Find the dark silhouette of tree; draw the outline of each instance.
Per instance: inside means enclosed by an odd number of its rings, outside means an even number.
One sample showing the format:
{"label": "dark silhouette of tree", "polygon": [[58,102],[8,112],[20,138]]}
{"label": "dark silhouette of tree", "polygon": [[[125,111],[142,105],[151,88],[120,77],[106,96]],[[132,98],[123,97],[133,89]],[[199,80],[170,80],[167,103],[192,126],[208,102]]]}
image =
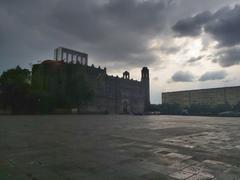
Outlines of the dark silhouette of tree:
{"label": "dark silhouette of tree", "polygon": [[29,70],[20,68],[18,65],[16,68],[7,70],[8,71],[3,72],[0,78],[0,84],[2,93],[1,94],[2,105],[5,109],[9,109],[14,113],[26,112],[28,109],[28,102],[30,98],[29,93],[30,95],[31,88],[30,86],[31,74]]}
{"label": "dark silhouette of tree", "polygon": [[70,108],[78,108],[82,105],[86,105],[90,101],[91,101],[94,95],[92,87],[85,76],[84,69],[79,71],[79,65],[77,66],[74,64],[69,63],[64,65],[64,68],[46,65],[42,66],[47,75],[40,73],[35,73],[32,78],[32,91],[34,99],[35,109],[34,111],[37,111],[42,113],[53,112],[55,108],[65,112],[65,111],[70,112]]}
{"label": "dark silhouette of tree", "polygon": [[94,96],[94,92],[92,88],[86,79],[87,78],[83,75],[85,74],[81,72],[75,73],[77,72],[72,69],[73,68],[75,67],[70,64],[69,65],[67,75],[66,88],[67,86],[66,96],[66,100],[70,107],[78,107],[82,105],[85,105],[92,100]]}

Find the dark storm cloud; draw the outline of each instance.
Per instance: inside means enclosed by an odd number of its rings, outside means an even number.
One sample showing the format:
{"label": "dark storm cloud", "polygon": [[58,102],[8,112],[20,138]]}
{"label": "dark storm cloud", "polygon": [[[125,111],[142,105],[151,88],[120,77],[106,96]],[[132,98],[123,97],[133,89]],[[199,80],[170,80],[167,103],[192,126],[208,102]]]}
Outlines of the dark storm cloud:
{"label": "dark storm cloud", "polygon": [[240,64],[240,47],[232,47],[234,48],[230,48],[223,50],[220,51],[216,54],[214,59],[213,62],[217,62],[218,63],[223,67],[227,67]]}
{"label": "dark storm cloud", "polygon": [[[0,1],[0,18],[1,22],[0,29],[0,36],[1,40],[0,45],[1,63],[6,66],[9,62],[17,64],[32,61],[37,58],[42,58],[42,54],[52,56],[52,49],[58,46],[64,46],[85,51],[92,57],[101,63],[124,61],[126,66],[143,66],[151,64],[159,60],[148,50],[147,43],[150,39],[160,35],[162,31],[165,27],[166,17],[170,4],[165,0],[149,1],[127,0],[93,1],[95,0],[71,0],[67,1],[59,0],[44,0],[40,1],[34,0],[23,0],[21,1]],[[14,48],[15,53],[11,53]],[[21,62],[16,63],[17,59]]]}
{"label": "dark storm cloud", "polygon": [[179,36],[198,36],[203,31],[210,34],[218,41],[220,46],[232,46],[236,45],[240,43],[240,5],[236,5],[232,8],[228,6],[225,7],[220,9],[214,13],[211,13],[207,11],[198,14],[192,17],[189,17],[185,19],[181,20],[178,21],[172,28],[177,34]]}
{"label": "dark storm cloud", "polygon": [[226,7],[221,9],[214,14],[213,13],[214,21],[206,25],[205,30],[205,31],[209,33],[219,42],[221,46],[232,46],[236,45],[240,43],[240,5],[236,5],[234,8]]}
{"label": "dark storm cloud", "polygon": [[163,28],[161,22],[163,19],[162,14],[163,16],[166,11],[166,7],[167,7],[166,1],[146,1],[126,0],[110,0],[108,4],[107,3],[103,9],[103,14],[105,14],[105,18],[107,18],[114,23],[115,22],[117,22],[119,27],[124,27],[139,32],[144,33],[148,32],[154,34]]}
{"label": "dark storm cloud", "polygon": [[[140,66],[153,64],[152,63],[157,60],[148,50],[147,42],[159,34],[164,27],[165,19],[164,13],[166,12],[167,4],[162,1],[147,1],[125,0],[112,0],[103,4],[89,4],[86,0],[81,6],[85,10],[81,11],[76,5],[78,1],[72,1],[73,5],[67,1],[63,1],[56,6],[51,20],[50,21],[53,28],[61,29],[65,33],[75,35],[81,42],[88,44],[88,48],[97,59],[108,61],[120,61],[124,62],[128,65]],[[143,57],[149,58],[144,60]],[[143,55],[145,56],[138,56]]]}
{"label": "dark storm cloud", "polygon": [[[97,65],[106,65],[116,63],[112,67],[116,68],[126,66],[134,67],[149,66],[161,62],[154,54],[157,50],[148,48],[149,41],[159,37],[164,43],[160,50],[164,53],[169,54],[175,53],[182,47],[172,47],[170,42],[165,39],[165,35],[170,36],[172,32],[168,28],[181,17],[186,17],[190,14],[203,11],[208,7],[213,7],[228,4],[223,0],[213,0],[210,2],[206,0],[199,1],[195,0],[105,0],[70,0],[66,1],[62,0],[0,0],[0,63],[1,61],[0,71],[18,65],[26,65],[31,62],[35,62],[47,58],[52,58],[52,49],[58,46],[63,46],[86,52],[90,58],[90,63],[94,60]],[[189,22],[185,22],[179,23],[176,29],[180,29],[184,24],[190,24],[195,21],[199,24],[193,26],[197,27],[205,21],[210,14],[206,11],[197,15]],[[192,33],[197,34],[200,30],[193,29]],[[208,31],[216,31],[214,28],[209,26]],[[232,2],[235,0],[230,0],[227,2]],[[220,37],[221,32],[217,33]]]}
{"label": "dark storm cloud", "polygon": [[216,80],[220,80],[225,79],[225,78],[227,75],[228,74],[224,71],[214,71],[212,72],[207,72],[202,75],[199,79],[199,81],[203,81]]}
{"label": "dark storm cloud", "polygon": [[26,66],[34,60],[38,60],[38,57],[40,57],[47,51],[45,49],[52,50],[52,44],[53,40],[56,44],[56,41],[52,39],[50,29],[46,26],[45,22],[48,8],[44,8],[49,6],[46,6],[52,3],[45,0],[39,1],[22,0],[24,1],[6,1],[2,0],[0,3],[0,63],[1,61],[0,71],[17,65],[22,65]]}
{"label": "dark storm cloud", "polygon": [[175,73],[174,73],[171,78],[172,81],[177,82],[192,82],[194,80],[194,76],[191,72],[185,71],[179,71]]}
{"label": "dark storm cloud", "polygon": [[177,34],[179,36],[198,36],[202,31],[202,25],[203,25],[209,21],[211,20],[212,16],[210,12],[209,11],[205,11],[205,12],[198,14],[192,17],[181,20],[176,23],[172,28]]}

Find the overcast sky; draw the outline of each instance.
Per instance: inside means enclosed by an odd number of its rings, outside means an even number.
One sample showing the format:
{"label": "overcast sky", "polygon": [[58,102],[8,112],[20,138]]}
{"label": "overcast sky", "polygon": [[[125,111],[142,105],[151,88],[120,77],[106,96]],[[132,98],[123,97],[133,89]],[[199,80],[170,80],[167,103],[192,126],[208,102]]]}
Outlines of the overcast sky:
{"label": "overcast sky", "polygon": [[124,70],[128,70],[132,79],[140,80],[140,71],[143,66],[149,67],[151,79],[151,103],[161,103],[161,92],[192,89],[240,85],[240,0],[0,0],[0,72],[17,65],[27,68],[41,60],[53,58],[53,49],[59,46],[75,49],[89,54],[89,64],[106,67],[109,74],[121,76]]}

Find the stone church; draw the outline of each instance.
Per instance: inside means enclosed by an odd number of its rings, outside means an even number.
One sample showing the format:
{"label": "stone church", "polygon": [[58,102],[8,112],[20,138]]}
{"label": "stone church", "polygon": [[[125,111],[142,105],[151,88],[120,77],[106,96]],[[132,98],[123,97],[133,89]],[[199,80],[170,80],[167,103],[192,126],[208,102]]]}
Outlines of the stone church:
{"label": "stone church", "polygon": [[[57,97],[63,96],[67,89],[66,82],[67,70],[69,66],[71,66],[71,70],[75,75],[82,73],[94,92],[94,96],[93,100],[84,105],[80,105],[77,107],[72,107],[80,113],[100,113],[123,114],[143,114],[147,109],[150,104],[149,75],[149,71],[147,67],[143,67],[141,71],[141,81],[134,80],[130,79],[130,75],[128,71],[123,72],[123,76],[121,77],[108,75],[106,68],[96,67],[88,65],[88,54],[60,47],[54,50],[54,59],[50,60],[45,60],[38,64],[33,65],[32,72],[32,82],[33,86],[40,79],[41,89],[51,92],[53,94],[58,94]],[[75,83],[79,83],[77,79]]]}

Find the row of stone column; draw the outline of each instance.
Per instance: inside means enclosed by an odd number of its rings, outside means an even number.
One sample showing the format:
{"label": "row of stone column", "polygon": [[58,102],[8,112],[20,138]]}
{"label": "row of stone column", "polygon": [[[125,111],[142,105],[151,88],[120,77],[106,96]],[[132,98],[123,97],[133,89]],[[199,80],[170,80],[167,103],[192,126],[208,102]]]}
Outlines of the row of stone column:
{"label": "row of stone column", "polygon": [[[88,58],[80,55],[75,55],[70,53],[64,52],[62,52],[61,57],[61,59],[67,62],[79,63],[83,65],[87,65],[88,64],[87,59]],[[70,55],[70,59],[69,57]]]}

